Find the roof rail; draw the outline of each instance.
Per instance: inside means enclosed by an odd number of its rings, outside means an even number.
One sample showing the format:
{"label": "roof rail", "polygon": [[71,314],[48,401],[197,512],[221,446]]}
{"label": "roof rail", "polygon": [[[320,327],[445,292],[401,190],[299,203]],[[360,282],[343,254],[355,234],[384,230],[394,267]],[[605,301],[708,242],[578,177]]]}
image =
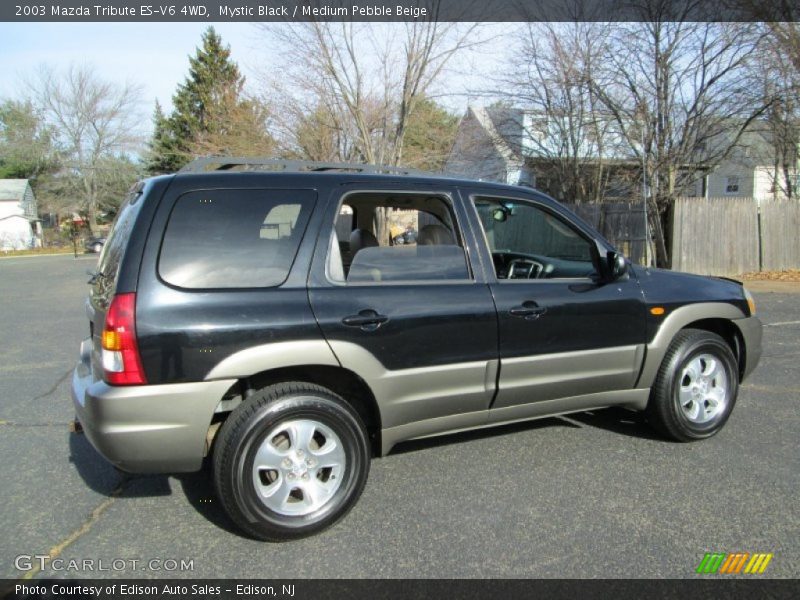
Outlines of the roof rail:
{"label": "roof rail", "polygon": [[293,172],[320,172],[337,171],[376,174],[411,175],[432,175],[420,170],[394,166],[351,163],[334,163],[297,160],[288,160],[251,157],[232,157],[208,156],[197,158],[180,169],[178,173],[204,173],[216,171],[256,171],[263,170]]}

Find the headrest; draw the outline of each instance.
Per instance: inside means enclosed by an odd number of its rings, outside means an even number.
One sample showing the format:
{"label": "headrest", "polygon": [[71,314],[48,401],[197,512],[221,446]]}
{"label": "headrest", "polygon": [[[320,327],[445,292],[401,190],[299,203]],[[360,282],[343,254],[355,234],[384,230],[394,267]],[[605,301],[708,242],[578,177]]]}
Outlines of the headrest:
{"label": "headrest", "polygon": [[356,229],[351,232],[349,243],[351,256],[363,248],[368,247],[375,247],[379,245],[377,240],[373,233],[367,230],[361,229]]}
{"label": "headrest", "polygon": [[425,226],[421,229],[417,238],[417,245],[451,245],[455,244],[452,234],[447,228],[442,225],[436,224],[430,224]]}

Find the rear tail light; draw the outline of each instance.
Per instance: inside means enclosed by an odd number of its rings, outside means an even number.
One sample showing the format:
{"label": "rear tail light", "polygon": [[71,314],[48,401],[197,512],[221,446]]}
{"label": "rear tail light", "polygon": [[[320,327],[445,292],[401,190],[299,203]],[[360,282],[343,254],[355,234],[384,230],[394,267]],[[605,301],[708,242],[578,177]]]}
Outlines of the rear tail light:
{"label": "rear tail light", "polygon": [[146,380],[141,363],[136,336],[135,319],[135,293],[117,294],[113,299],[106,314],[104,330],[101,335],[102,363],[105,381],[112,385],[130,385],[145,384]]}

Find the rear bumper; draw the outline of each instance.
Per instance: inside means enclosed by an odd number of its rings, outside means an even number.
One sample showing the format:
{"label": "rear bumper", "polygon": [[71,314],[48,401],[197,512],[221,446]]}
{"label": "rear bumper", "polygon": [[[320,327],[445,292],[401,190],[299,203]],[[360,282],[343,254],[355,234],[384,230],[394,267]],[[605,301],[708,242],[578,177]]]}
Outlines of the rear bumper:
{"label": "rear bumper", "polygon": [[748,377],[758,364],[762,354],[762,338],[763,326],[760,320],[756,317],[750,317],[746,318],[732,320],[741,333],[744,343],[744,352],[745,362],[742,373],[742,380]]}
{"label": "rear bumper", "polygon": [[91,341],[86,339],[81,346],[81,359],[73,374],[72,396],[77,416],[87,437],[100,454],[120,469],[134,473],[165,473],[199,471],[205,453],[206,437],[214,412],[223,396],[236,380],[224,380],[163,385],[123,386],[111,386],[94,378],[90,367]]}

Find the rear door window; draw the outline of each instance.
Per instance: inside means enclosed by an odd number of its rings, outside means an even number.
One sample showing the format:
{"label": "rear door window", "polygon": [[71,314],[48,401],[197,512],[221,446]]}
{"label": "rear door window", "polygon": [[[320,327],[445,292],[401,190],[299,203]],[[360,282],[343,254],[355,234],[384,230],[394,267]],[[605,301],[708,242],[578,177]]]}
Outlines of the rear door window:
{"label": "rear door window", "polygon": [[280,286],[289,274],[307,225],[317,194],[308,190],[210,190],[187,193],[178,198],[170,216],[162,244],[159,261],[159,274],[164,281],[177,287],[188,289],[256,288]]}
{"label": "rear door window", "polygon": [[330,245],[327,269],[329,279],[336,282],[365,284],[410,282],[467,281],[472,279],[466,254],[448,195],[393,190],[392,192],[355,192],[346,196],[340,207],[335,225],[334,237]]}

